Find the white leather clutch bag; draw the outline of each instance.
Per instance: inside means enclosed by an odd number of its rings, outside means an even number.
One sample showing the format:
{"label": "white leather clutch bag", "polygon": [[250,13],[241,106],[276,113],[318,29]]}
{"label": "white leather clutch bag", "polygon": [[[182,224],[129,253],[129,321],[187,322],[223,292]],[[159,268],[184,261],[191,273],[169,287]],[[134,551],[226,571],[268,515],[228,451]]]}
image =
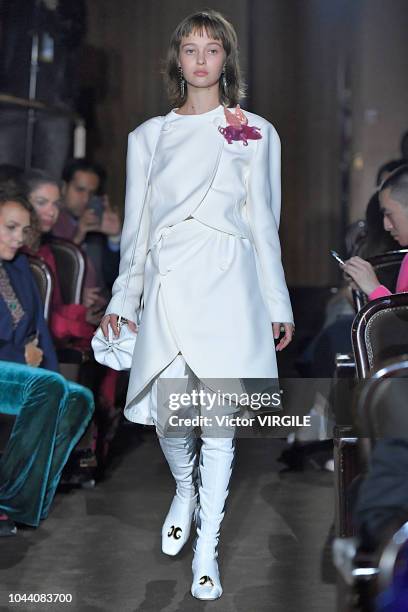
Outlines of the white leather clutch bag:
{"label": "white leather clutch bag", "polygon": [[118,313],[118,318],[119,336],[115,338],[111,326],[108,327],[109,335],[107,339],[99,326],[91,342],[94,353],[95,360],[100,363],[115,370],[129,370],[132,364],[133,354],[137,337],[137,333],[131,331],[128,326],[127,322],[122,315],[126,301],[126,297],[130,279],[130,275],[134,260],[139,232],[149,184],[153,160],[160,136],[161,128],[158,137],[151,158],[146,180],[142,205],[137,227],[136,235],[133,244],[132,253],[125,286],[121,308],[121,313]]}
{"label": "white leather clutch bag", "polygon": [[106,339],[101,328],[99,327],[91,342],[94,353],[95,360],[102,364],[115,370],[129,370],[131,367],[137,334],[129,329],[127,323],[121,322],[118,338],[114,336],[112,328],[109,325],[109,334],[108,339]]}

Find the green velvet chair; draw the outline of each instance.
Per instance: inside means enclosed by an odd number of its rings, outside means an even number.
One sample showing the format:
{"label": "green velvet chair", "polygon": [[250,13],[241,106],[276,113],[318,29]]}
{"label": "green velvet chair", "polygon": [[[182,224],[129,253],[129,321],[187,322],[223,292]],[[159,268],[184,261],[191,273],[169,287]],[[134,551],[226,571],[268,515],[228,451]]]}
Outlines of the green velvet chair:
{"label": "green velvet chair", "polygon": [[71,452],[86,429],[94,410],[93,394],[86,388],[63,378],[60,374],[47,370],[9,362],[0,361],[0,413],[16,416],[9,440],[0,459],[0,511],[6,512],[14,521],[37,527],[42,519],[47,517],[64,467]]}

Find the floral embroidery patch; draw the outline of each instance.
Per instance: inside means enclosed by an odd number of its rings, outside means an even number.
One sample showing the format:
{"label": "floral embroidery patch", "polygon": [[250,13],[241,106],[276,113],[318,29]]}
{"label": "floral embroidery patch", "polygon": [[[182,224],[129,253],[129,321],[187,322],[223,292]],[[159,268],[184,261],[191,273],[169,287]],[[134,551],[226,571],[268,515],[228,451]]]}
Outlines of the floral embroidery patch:
{"label": "floral embroidery patch", "polygon": [[218,126],[218,129],[230,145],[234,141],[243,141],[244,146],[248,146],[248,140],[257,140],[263,138],[258,127],[248,125],[248,119],[243,112],[238,103],[233,114],[228,108],[224,107],[224,112],[227,124],[227,127]]}

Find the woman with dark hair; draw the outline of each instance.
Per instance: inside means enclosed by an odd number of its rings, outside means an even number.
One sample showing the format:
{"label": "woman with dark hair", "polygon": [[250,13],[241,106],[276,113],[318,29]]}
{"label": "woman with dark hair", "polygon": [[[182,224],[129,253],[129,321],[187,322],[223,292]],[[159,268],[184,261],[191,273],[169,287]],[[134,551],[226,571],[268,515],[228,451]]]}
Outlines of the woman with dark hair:
{"label": "woman with dark hair", "polygon": [[0,307],[3,311],[0,321],[0,360],[12,361],[35,366],[40,366],[53,370],[58,371],[58,364],[53,344],[43,316],[43,308],[37,287],[33,278],[25,255],[18,253],[36,222],[34,210],[21,194],[2,192],[0,198]]}
{"label": "woman with dark hair", "polygon": [[[89,304],[86,297],[86,289],[84,289],[84,299],[82,304],[64,303],[61,290],[61,277],[65,270],[58,270],[54,254],[51,245],[53,238],[51,233],[59,217],[61,196],[60,183],[46,172],[36,169],[31,169],[25,173],[22,183],[26,195],[35,210],[39,227],[39,231],[31,243],[31,251],[46,262],[53,274],[54,282],[49,321],[50,329],[55,340],[64,347],[68,341],[71,346],[79,350],[89,350],[91,340],[100,317],[100,307],[96,311]],[[97,398],[97,408],[92,426],[93,435],[91,429],[81,442],[82,448],[73,453],[67,471],[63,476],[71,482],[80,481],[84,478],[89,478],[91,468],[80,469],[81,464],[96,464],[95,451],[98,456],[99,468],[106,460],[112,438],[113,439],[119,423],[119,416],[116,404],[116,395],[119,372],[94,364],[97,369],[94,378],[98,381],[93,389]],[[84,384],[88,384],[88,380],[84,380]]]}
{"label": "woman with dark hair", "polygon": [[[57,373],[58,365],[54,348],[44,317],[41,299],[25,255],[18,252],[23,245],[35,220],[33,208],[23,196],[15,193],[0,193],[0,411],[15,415],[16,419],[11,435],[0,461],[0,536],[13,535],[16,531],[14,521],[36,526],[47,516],[64,466],[72,450],[83,433],[93,412],[92,394],[81,386],[67,381]],[[34,369],[39,366],[46,369],[41,372]]]}
{"label": "woman with dark hair", "polygon": [[[112,289],[113,296],[101,325],[104,334],[118,333],[118,314],[125,316],[137,336],[125,410],[128,420],[156,426],[159,442],[176,482],[176,493],[162,528],[162,552],[175,556],[188,539],[192,518],[196,513],[197,535],[194,546],[192,596],[202,600],[216,599],[222,595],[217,559],[217,546],[234,456],[234,427],[202,423],[198,494],[195,486],[196,444],[193,428],[181,415],[211,416],[216,412],[204,400],[222,390],[242,390],[243,379],[277,379],[276,352],[287,347],[293,335],[293,316],[282,265],[278,231],[280,212],[280,140],[274,127],[262,117],[240,109],[238,104],[243,91],[238,59],[237,36],[232,26],[220,13],[210,10],[187,16],[177,27],[171,39],[165,73],[170,100],[176,107],[165,116],[148,120],[129,135],[126,202],[119,275]],[[191,391],[189,405],[172,421],[165,384],[178,395]],[[215,407],[220,416],[238,412],[239,400]],[[198,407],[194,402],[193,391],[202,390]],[[126,293],[126,277],[131,264],[130,281]],[[276,348],[273,343],[282,334]]]}
{"label": "woman with dark hair", "polygon": [[37,218],[37,223],[39,230],[31,242],[31,251],[45,261],[52,271],[54,278],[54,286],[50,316],[50,328],[54,337],[59,340],[74,339],[79,346],[88,347],[94,331],[92,311],[83,304],[64,304],[61,292],[59,275],[62,271],[58,272],[55,258],[50,244],[51,232],[58,219],[60,211],[59,206],[61,198],[60,183],[42,170],[32,169],[25,173],[22,183],[26,197],[34,208]]}

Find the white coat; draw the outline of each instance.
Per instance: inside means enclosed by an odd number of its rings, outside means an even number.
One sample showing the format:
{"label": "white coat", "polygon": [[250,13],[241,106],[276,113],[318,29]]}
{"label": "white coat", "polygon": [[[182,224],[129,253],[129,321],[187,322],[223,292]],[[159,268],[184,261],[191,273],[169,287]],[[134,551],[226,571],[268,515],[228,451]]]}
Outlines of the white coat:
{"label": "white coat", "polygon": [[[151,118],[129,134],[128,145],[125,214],[121,245],[121,259],[119,272],[106,313],[120,313],[131,321],[140,320],[124,415],[132,421],[153,424],[151,416],[145,408],[138,407],[138,401],[146,392],[149,383],[181,352],[190,367],[200,379],[277,378],[277,370],[271,322],[294,322],[282,264],[278,231],[280,214],[280,140],[274,127],[258,115],[245,111],[249,126],[259,127],[262,139],[228,143],[217,127],[227,126],[222,105],[212,111],[198,115],[179,115],[173,111],[164,117]],[[123,293],[138,221],[140,217],[146,178],[154,151],[149,184],[126,301],[122,310]]]}

